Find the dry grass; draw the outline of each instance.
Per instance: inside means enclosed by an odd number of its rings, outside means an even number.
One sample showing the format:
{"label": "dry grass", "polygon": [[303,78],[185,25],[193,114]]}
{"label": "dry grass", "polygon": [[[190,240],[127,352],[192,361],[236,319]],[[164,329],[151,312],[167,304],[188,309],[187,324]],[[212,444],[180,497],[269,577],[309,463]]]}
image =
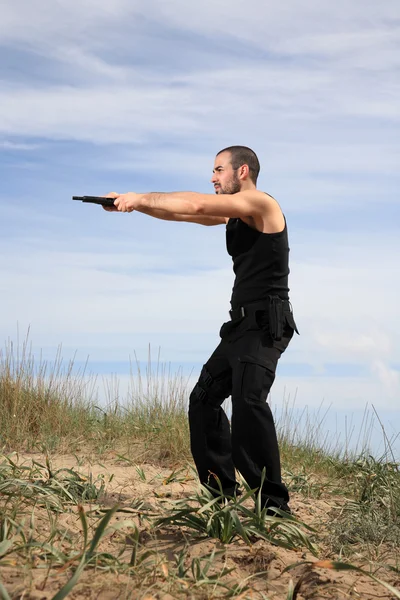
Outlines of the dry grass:
{"label": "dry grass", "polygon": [[[324,579],[315,573],[321,569],[364,569],[359,582],[371,577],[390,595],[380,597],[400,597],[394,588],[399,583],[400,511],[400,467],[387,455],[379,460],[364,453],[356,457],[330,450],[316,438],[317,427],[310,426],[303,441],[299,436],[289,412],[279,426],[285,479],[293,496],[303,508],[324,506],[319,516],[312,512],[312,519],[270,517],[264,513],[252,491],[242,481],[244,496],[226,501],[214,499],[205,488],[191,489],[188,494],[152,493],[150,500],[145,494],[111,502],[108,492],[114,476],[108,472],[83,475],[80,466],[113,459],[113,465],[124,465],[134,476],[138,486],[148,484],[147,465],[170,470],[162,476],[164,488],[186,485],[190,459],[186,391],[181,377],[148,370],[144,379],[140,373],[127,401],[120,404],[111,387],[109,406],[100,409],[93,395],[93,380],[75,371],[71,362],[64,367],[60,352],[51,367],[41,360],[36,365],[26,342],[20,351],[9,344],[0,355],[0,423],[2,455],[0,459],[0,563],[5,579],[0,585],[0,598],[29,598],[35,584],[44,598],[84,597],[75,592],[90,581],[92,570],[98,574],[96,592],[111,592],[103,598],[302,598],[345,598],[350,580]],[[51,457],[57,453],[75,455],[76,468],[54,467]],[[269,582],[278,560],[284,561],[278,585]],[[16,452],[40,452],[40,457],[23,463]],[[172,541],[168,551],[162,550],[159,542],[166,537]]]}
{"label": "dry grass", "polygon": [[189,458],[186,394],[182,377],[147,370],[145,380],[140,372],[125,402],[119,402],[115,381],[110,386],[108,392],[109,400],[106,407],[100,407],[94,392],[96,379],[86,376],[85,369],[78,371],[74,368],[73,361],[64,366],[60,349],[52,363],[41,360],[36,363],[26,340],[21,349],[15,349],[10,342],[0,354],[0,443],[3,448],[18,451],[43,449],[50,451],[79,452],[82,446],[100,455],[117,447],[131,455],[135,454],[135,447],[140,445],[141,459],[151,457],[158,462],[169,464]]}

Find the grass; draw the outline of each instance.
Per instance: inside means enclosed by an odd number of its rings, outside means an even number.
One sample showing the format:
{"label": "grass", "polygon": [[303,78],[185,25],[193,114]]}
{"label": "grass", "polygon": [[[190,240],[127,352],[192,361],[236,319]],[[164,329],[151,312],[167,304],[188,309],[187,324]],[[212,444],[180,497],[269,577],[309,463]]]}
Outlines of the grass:
{"label": "grass", "polygon": [[[258,598],[335,597],[338,581],[315,579],[320,568],[359,574],[361,582],[371,578],[393,597],[400,597],[396,589],[400,581],[400,472],[386,437],[386,455],[378,459],[364,451],[352,457],[346,444],[341,448],[330,448],[320,435],[323,414],[312,425],[306,414],[302,432],[289,409],[278,424],[284,476],[293,497],[312,507],[320,501],[330,508],[310,522],[285,515],[268,516],[260,504],[260,498],[242,482],[243,496],[228,499],[214,497],[206,487],[192,488],[187,494],[180,493],[192,478],[187,474],[190,457],[187,418],[187,395],[183,378],[158,366],[154,374],[150,360],[144,376],[139,369],[125,403],[120,401],[117,381],[110,383],[108,406],[100,407],[94,392],[94,380],[86,375],[85,369],[77,373],[72,362],[63,366],[60,349],[51,365],[41,360],[36,365],[27,340],[20,349],[8,343],[0,354],[0,425],[2,453],[0,457],[0,566],[3,573],[14,573],[0,583],[0,598],[19,598],[35,585],[40,591],[54,593],[53,600],[67,597],[80,586],[92,586],[91,572],[96,571],[99,590],[111,586],[117,598],[158,598],[166,592],[173,598]],[[106,502],[114,475],[102,464],[112,457],[114,466],[123,466],[134,480],[150,491],[138,497],[128,488],[123,505]],[[280,574],[286,590],[276,590],[270,580],[270,568],[284,558],[289,561]],[[75,456],[76,467],[62,467],[62,455]],[[162,550],[162,539],[172,539],[168,552]],[[15,575],[21,587],[9,584]],[[97,476],[89,467],[97,462]],[[150,465],[157,468],[156,474],[149,474]]]}
{"label": "grass", "polygon": [[343,557],[351,557],[360,547],[372,562],[383,558],[384,553],[390,557],[395,557],[400,547],[400,474],[398,465],[393,462],[377,460],[371,456],[365,456],[353,461],[344,463],[338,467],[338,471],[343,473],[342,477],[348,481],[350,472],[351,492],[351,498],[338,510],[332,525],[331,549]]}
{"label": "grass", "polygon": [[[258,539],[264,540],[274,545],[293,550],[304,546],[316,557],[317,549],[304,531],[312,528],[276,508],[276,515],[269,515],[266,508],[261,506],[261,491],[251,490],[244,480],[241,481],[245,490],[245,495],[231,498],[225,498],[221,489],[220,496],[215,497],[205,486],[200,486],[200,491],[184,500],[177,501],[169,508],[167,516],[159,518],[155,523],[156,527],[168,527],[173,526],[186,529],[200,537],[210,537],[218,540],[224,544],[232,543],[238,537],[250,546]],[[248,507],[248,499],[252,499],[252,507]],[[261,485],[265,477],[265,471],[262,476]]]}
{"label": "grass", "polygon": [[138,367],[138,378],[133,378],[129,395],[125,402],[120,403],[117,383],[112,381],[108,388],[108,402],[106,407],[99,406],[94,390],[95,378],[86,376],[85,369],[75,372],[73,361],[63,365],[60,348],[52,364],[40,359],[37,365],[26,339],[19,351],[10,341],[0,355],[0,446],[14,450],[32,451],[44,448],[48,451],[79,452],[81,447],[91,448],[97,453],[101,454],[117,447],[131,455],[135,455],[135,446],[140,446],[140,459],[152,458],[163,464],[170,464],[190,458],[188,439],[186,396],[183,378],[178,375],[173,376],[158,368],[153,374],[150,361],[146,373],[146,383]]}

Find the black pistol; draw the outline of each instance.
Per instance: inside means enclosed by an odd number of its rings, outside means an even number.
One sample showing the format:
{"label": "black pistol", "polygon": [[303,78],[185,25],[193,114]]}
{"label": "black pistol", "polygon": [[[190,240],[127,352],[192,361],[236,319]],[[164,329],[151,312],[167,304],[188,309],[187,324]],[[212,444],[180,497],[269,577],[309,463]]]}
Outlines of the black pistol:
{"label": "black pistol", "polygon": [[114,207],[114,204],[115,198],[111,198],[98,196],[73,196],[72,199],[74,200],[78,200],[83,202],[96,204],[108,207]]}

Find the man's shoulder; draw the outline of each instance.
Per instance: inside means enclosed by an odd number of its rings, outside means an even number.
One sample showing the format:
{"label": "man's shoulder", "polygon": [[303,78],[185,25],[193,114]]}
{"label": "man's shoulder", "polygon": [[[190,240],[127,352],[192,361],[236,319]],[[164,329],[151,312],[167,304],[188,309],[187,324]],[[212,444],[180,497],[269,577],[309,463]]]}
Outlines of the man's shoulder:
{"label": "man's shoulder", "polygon": [[250,193],[255,209],[254,213],[249,215],[245,222],[251,227],[263,233],[277,233],[283,231],[286,225],[285,216],[284,218],[283,212],[278,202],[273,196],[268,193],[258,189],[246,190],[246,195],[250,200]]}
{"label": "man's shoulder", "polygon": [[238,192],[241,196],[250,199],[255,200],[259,202],[265,203],[267,205],[278,204],[277,200],[269,193],[259,189],[252,189],[250,190],[245,190]]}

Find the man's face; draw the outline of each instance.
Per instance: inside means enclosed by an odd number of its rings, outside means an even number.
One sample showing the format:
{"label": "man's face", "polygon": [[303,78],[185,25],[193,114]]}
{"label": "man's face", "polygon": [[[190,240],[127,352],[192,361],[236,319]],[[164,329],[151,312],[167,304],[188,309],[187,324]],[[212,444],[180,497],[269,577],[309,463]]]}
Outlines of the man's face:
{"label": "man's face", "polygon": [[237,172],[233,170],[231,162],[231,156],[230,152],[224,152],[216,157],[214,164],[213,175],[210,181],[213,183],[216,194],[234,194],[240,192],[241,186]]}

